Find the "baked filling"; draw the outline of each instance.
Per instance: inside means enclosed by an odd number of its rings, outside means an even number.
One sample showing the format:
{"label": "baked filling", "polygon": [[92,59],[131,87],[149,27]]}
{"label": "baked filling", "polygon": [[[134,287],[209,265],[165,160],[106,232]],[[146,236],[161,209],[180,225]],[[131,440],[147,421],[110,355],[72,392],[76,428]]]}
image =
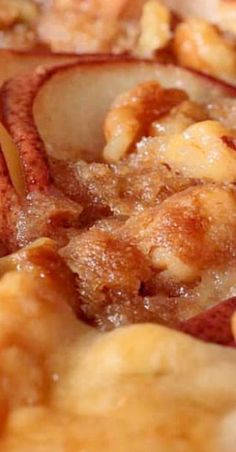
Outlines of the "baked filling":
{"label": "baked filling", "polygon": [[[80,58],[76,63],[63,67],[38,68],[31,73],[6,81],[0,91],[0,448],[5,452],[89,451],[176,451],[235,452],[236,395],[235,386],[236,290],[236,190],[236,90],[233,86],[196,72],[201,71],[235,84],[235,61],[234,23],[229,3],[224,3],[223,15],[210,18],[208,8],[190,18],[187,13],[190,2],[138,2],[135,13],[128,3],[58,1],[51,2],[9,1],[0,0],[0,47],[32,48],[44,44],[53,51],[122,52],[127,49],[139,58],[106,56]],[[137,59],[158,57],[160,63]],[[192,69],[188,70],[174,65],[173,61]],[[214,5],[222,9],[223,3],[212,1]],[[93,13],[100,5],[100,15]]]}
{"label": "baked filling", "polygon": [[[150,321],[174,327],[222,301],[235,296],[235,260],[236,200],[235,195],[236,151],[234,88],[176,67],[130,60],[125,63],[115,60],[102,63],[99,70],[95,65],[95,80],[93,64],[72,65],[64,69],[37,70],[28,76],[23,75],[4,84],[1,91],[2,130],[1,185],[3,195],[1,233],[2,255],[8,255],[42,237],[49,237],[56,242],[59,254],[71,272],[74,290],[73,309],[78,317],[103,330],[133,323]],[[55,107],[58,91],[67,93],[69,105],[77,99],[82,111],[77,113],[74,131],[76,135],[79,121],[81,142],[87,139],[87,147],[72,151],[63,147],[63,137],[58,150],[53,142],[60,127],[56,113],[61,107]],[[95,91],[104,97],[92,100],[87,110],[88,117],[84,119],[83,96],[86,100],[92,84]],[[66,104],[62,104],[62,131],[68,116],[68,127],[71,127],[73,113],[65,112]],[[89,116],[95,114],[93,108],[100,108],[104,113],[97,111],[92,130],[86,131]],[[49,119],[51,104],[57,124],[55,129]],[[108,75],[113,102],[104,87]],[[141,69],[146,81],[136,84]],[[75,140],[66,128],[65,139]],[[95,136],[101,134],[103,129],[104,145]],[[129,77],[132,87],[123,92],[125,84],[129,85]],[[90,135],[95,141],[89,142]]]}

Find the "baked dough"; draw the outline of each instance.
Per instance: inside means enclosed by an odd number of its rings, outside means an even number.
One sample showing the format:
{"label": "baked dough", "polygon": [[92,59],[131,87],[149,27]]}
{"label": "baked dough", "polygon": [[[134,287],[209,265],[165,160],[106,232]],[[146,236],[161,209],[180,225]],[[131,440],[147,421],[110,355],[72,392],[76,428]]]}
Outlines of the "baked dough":
{"label": "baked dough", "polygon": [[234,452],[236,440],[236,388],[235,384],[236,370],[236,353],[235,349],[204,343],[179,332],[157,325],[143,324],[121,328],[108,333],[101,333],[78,321],[68,305],[69,296],[62,296],[57,284],[34,268],[25,270],[6,272],[0,283],[0,411],[1,421],[0,450],[7,452],[98,452],[102,451],[121,452],[128,450],[132,452],[174,452]]}

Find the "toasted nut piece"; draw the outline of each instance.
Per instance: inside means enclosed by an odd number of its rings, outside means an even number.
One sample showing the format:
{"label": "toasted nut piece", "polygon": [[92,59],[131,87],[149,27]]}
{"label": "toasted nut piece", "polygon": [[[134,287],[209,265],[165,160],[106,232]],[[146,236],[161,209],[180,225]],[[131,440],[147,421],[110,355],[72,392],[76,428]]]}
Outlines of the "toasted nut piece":
{"label": "toasted nut piece", "polygon": [[227,41],[217,30],[214,26],[207,23],[199,19],[191,19],[178,25],[174,37],[174,51],[180,64],[185,66],[204,71],[215,76],[223,77],[229,79],[235,77],[236,73],[236,54],[235,49],[231,43]]}
{"label": "toasted nut piece", "polygon": [[156,121],[152,123],[150,130],[151,135],[156,136],[170,136],[170,135],[183,132],[187,127],[197,122],[202,121],[208,119],[207,113],[202,106],[194,102],[186,100],[172,109],[170,113]]}
{"label": "toasted nut piece", "polygon": [[[181,172],[185,176],[200,179],[204,178],[216,182],[234,182],[236,179],[236,153],[234,147],[235,136],[218,122],[209,120],[190,125],[183,133],[172,135],[165,146],[159,146],[157,151],[161,162],[169,165],[174,169]],[[150,144],[151,146],[156,144]]]}
{"label": "toasted nut piece", "polygon": [[14,0],[11,1],[18,5],[18,14],[19,20],[23,22],[30,23],[34,22],[37,17],[38,13],[38,9],[35,4],[35,3],[30,0]]}
{"label": "toasted nut piece", "polygon": [[36,19],[37,15],[37,8],[35,4],[31,1],[27,0],[0,0],[0,29],[3,28],[3,29],[7,28],[11,26],[16,22],[23,22],[30,23]]}
{"label": "toasted nut piece", "polygon": [[219,27],[226,31],[236,34],[236,14],[235,1],[230,1],[225,0],[227,1],[219,2],[219,13],[218,11],[219,19]]}
{"label": "toasted nut piece", "polygon": [[212,268],[228,268],[230,262],[235,262],[236,254],[234,245],[236,237],[236,196],[234,191],[228,188],[206,184],[203,186],[190,188],[169,198],[159,206],[134,216],[129,219],[124,227],[124,237],[129,239],[151,260],[153,267],[162,272],[167,272],[167,277],[187,283],[201,276],[203,271]]}
{"label": "toasted nut piece", "polygon": [[109,162],[114,162],[118,161],[126,155],[131,150],[132,146],[144,136],[149,133],[149,127],[154,120],[170,111],[175,106],[187,99],[187,95],[183,91],[176,89],[163,89],[157,82],[151,81],[139,85],[126,93],[118,97],[106,118],[104,128],[105,137],[107,141],[107,145],[105,146],[103,155],[105,160]]}
{"label": "toasted nut piece", "polygon": [[221,99],[219,98],[214,101],[210,102],[206,107],[208,113],[211,119],[218,121],[227,128],[231,130],[236,132],[236,106],[235,99],[233,98],[227,98]]}
{"label": "toasted nut piece", "polygon": [[139,56],[148,57],[152,57],[155,51],[166,46],[171,37],[171,32],[170,28],[171,16],[170,12],[165,6],[160,4],[157,0],[148,0],[144,5],[141,20],[141,32],[138,43],[137,48],[137,52]]}
{"label": "toasted nut piece", "polygon": [[[99,11],[99,15],[110,19],[115,17],[119,17],[126,5],[129,0],[115,0],[111,2],[110,0],[90,0],[87,5],[83,8],[82,2],[77,0],[54,0],[51,8],[57,11],[68,13],[68,11],[73,12],[73,11],[78,14],[83,10],[95,13]],[[50,4],[49,7],[50,9]]]}
{"label": "toasted nut piece", "polygon": [[158,247],[154,248],[150,256],[152,263],[154,267],[161,271],[167,271],[169,276],[179,281],[187,283],[195,280],[198,276],[198,272],[197,268],[193,265],[189,265],[182,261],[178,256],[173,253],[173,250],[164,247]]}
{"label": "toasted nut piece", "polygon": [[0,4],[0,29],[4,29],[9,27],[13,25],[17,19],[18,15],[17,7],[9,2],[2,1]]}

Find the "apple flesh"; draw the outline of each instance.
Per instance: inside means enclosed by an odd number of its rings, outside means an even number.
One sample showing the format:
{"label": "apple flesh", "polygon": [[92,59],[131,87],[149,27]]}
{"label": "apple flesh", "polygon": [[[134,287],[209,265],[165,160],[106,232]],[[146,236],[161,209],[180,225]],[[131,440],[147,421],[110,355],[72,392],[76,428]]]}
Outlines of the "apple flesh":
{"label": "apple flesh", "polygon": [[[45,69],[43,76],[36,71],[6,83],[1,90],[1,103],[3,111],[2,121],[14,139],[14,133],[15,124],[18,132],[25,136],[25,143],[29,138],[29,124],[31,124],[31,131],[37,138],[40,148],[45,147],[48,155],[58,159],[75,160],[79,159],[100,160],[104,144],[103,125],[106,114],[112,102],[116,96],[141,82],[155,80],[165,87],[173,87],[185,90],[192,100],[200,102],[210,102],[220,98],[236,96],[236,88],[209,77],[170,64],[166,65],[151,61],[142,61],[121,57],[109,57],[101,56],[96,58],[82,56],[79,62],[64,66]],[[20,119],[22,114],[22,104],[25,105],[24,118]],[[40,143],[39,134],[42,139]]]}
{"label": "apple flesh", "polygon": [[76,61],[78,57],[76,55],[64,54],[59,55],[46,52],[26,52],[28,53],[12,50],[0,49],[0,86],[7,80],[18,75],[31,71],[40,66],[48,67],[53,65],[69,63],[73,61]]}
{"label": "apple flesh", "polygon": [[103,133],[103,123],[108,110],[115,97],[123,92],[132,88],[138,83],[151,80],[155,80],[165,87],[179,88],[185,90],[191,99],[200,102],[210,102],[220,97],[236,97],[236,89],[214,79],[171,65],[164,65],[153,62],[127,61],[117,59],[112,61],[105,61],[101,64],[93,63],[86,63],[71,67],[58,69],[42,87],[39,91],[34,103],[34,118],[36,126],[47,147],[47,151],[50,156],[63,159],[75,159],[82,158],[86,159],[86,155],[95,160],[101,160],[101,152],[105,143]]}

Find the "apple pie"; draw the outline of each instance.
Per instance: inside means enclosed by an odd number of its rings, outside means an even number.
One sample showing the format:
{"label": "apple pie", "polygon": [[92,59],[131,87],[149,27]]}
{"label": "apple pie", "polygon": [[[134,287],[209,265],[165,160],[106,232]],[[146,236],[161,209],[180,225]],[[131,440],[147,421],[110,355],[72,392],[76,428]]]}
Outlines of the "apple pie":
{"label": "apple pie", "polygon": [[146,451],[174,452],[234,452],[236,441],[236,350],[236,94],[235,5],[232,1],[191,2],[187,1],[139,1],[134,9],[132,2],[78,1],[54,1],[0,0],[0,84],[0,254],[0,450],[7,452],[101,452]]}

